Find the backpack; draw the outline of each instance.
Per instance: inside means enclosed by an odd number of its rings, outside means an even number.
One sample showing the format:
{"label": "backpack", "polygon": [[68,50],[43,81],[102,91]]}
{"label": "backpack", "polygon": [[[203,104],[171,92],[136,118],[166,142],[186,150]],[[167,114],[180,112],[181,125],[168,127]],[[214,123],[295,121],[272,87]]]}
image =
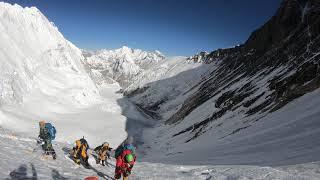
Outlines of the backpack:
{"label": "backpack", "polygon": [[122,144],[116,148],[115,153],[115,158],[117,159],[119,157],[123,150],[123,144]]}
{"label": "backpack", "polygon": [[103,145],[99,145],[101,146],[96,146],[98,147],[94,148],[94,151],[98,152],[98,150],[99,152],[101,148],[102,150]]}
{"label": "backpack", "polygon": [[89,149],[89,146],[87,142],[84,138],[81,138],[80,141],[82,145],[85,145],[86,149]]}
{"label": "backpack", "polygon": [[124,147],[123,151],[124,150],[129,150],[133,153],[131,154],[135,154],[135,147],[131,144],[125,144]]}
{"label": "backpack", "polygon": [[47,130],[51,140],[54,140],[56,135],[56,130],[54,126],[50,123],[46,123],[45,126],[45,127]]}
{"label": "backpack", "polygon": [[133,145],[131,144],[123,144],[119,146],[115,151],[115,158],[118,158],[124,150],[129,150],[133,153],[131,154],[135,154],[135,149]]}

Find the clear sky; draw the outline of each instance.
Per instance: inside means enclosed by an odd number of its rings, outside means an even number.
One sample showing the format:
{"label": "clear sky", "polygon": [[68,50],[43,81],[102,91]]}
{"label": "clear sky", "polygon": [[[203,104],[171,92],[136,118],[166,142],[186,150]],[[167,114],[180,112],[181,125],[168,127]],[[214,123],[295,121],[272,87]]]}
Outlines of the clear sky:
{"label": "clear sky", "polygon": [[262,25],[273,16],[280,4],[282,0],[4,0],[5,2],[16,3],[22,6],[36,6],[51,22],[52,20],[66,38],[72,42],[80,48],[92,50],[105,48],[110,49],[118,48],[124,45],[135,48],[147,50],[159,50],[167,55],[192,55],[202,51],[210,51],[220,48],[230,47],[245,42],[251,32]]}

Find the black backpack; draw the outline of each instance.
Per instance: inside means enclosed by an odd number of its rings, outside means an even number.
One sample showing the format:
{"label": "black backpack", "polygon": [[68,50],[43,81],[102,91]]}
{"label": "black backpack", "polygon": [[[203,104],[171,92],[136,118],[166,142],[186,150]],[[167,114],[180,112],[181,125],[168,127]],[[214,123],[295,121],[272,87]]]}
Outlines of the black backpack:
{"label": "black backpack", "polygon": [[84,138],[81,138],[80,140],[81,144],[86,145],[87,149],[89,149],[89,146],[87,142]]}

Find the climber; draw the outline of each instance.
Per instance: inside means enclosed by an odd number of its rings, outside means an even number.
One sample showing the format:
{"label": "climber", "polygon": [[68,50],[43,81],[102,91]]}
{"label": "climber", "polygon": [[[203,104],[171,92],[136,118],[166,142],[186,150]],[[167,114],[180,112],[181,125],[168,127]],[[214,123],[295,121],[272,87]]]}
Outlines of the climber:
{"label": "climber", "polygon": [[127,180],[129,175],[130,175],[134,164],[136,160],[135,149],[135,147],[131,144],[133,143],[133,139],[132,137],[128,137],[125,141],[125,142],[120,145],[116,150],[115,152],[116,162],[115,175],[115,179],[120,179],[122,175],[123,176],[123,180]]}
{"label": "climber", "polygon": [[37,142],[42,145],[42,149],[44,150],[44,154],[47,155],[52,155],[53,159],[56,159],[56,154],[54,148],[53,150],[52,141],[53,140],[55,139],[56,131],[55,127],[50,123],[46,123],[45,121],[40,121],[39,123],[40,131]]}
{"label": "climber", "polygon": [[108,157],[109,160],[110,158],[110,150],[111,152],[112,148],[111,149],[108,142],[104,142],[103,144],[95,148],[94,151],[98,154],[99,158],[98,156],[96,163],[99,164],[100,164],[100,160],[103,167],[104,165],[105,167],[105,163]]}
{"label": "climber", "polygon": [[72,155],[74,161],[78,164],[82,163],[81,162],[81,161],[83,162],[85,166],[89,166],[88,160],[89,158],[87,151],[89,148],[87,141],[83,138],[76,140],[75,145],[72,150],[70,154]]}
{"label": "climber", "polygon": [[136,160],[136,156],[133,154],[131,150],[127,149],[126,149],[121,152],[121,153],[118,157],[116,161],[115,175],[115,179],[120,179],[122,175],[123,176],[123,180],[127,180],[129,176],[131,173],[133,167]]}

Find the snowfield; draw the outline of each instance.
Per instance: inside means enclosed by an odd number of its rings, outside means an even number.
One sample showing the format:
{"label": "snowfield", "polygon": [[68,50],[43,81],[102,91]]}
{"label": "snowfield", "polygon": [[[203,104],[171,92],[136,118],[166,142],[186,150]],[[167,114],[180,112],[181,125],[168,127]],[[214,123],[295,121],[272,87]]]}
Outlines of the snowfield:
{"label": "snowfield", "polygon": [[[146,52],[125,47],[112,51],[102,50],[93,55],[86,54],[64,38],[57,28],[36,8],[25,8],[0,2],[0,175],[0,179],[13,180],[33,179],[76,180],[83,179],[87,176],[97,176],[101,179],[113,179],[115,159],[111,159],[106,167],[97,165],[91,149],[89,161],[92,167],[88,169],[77,165],[68,157],[68,152],[73,146],[75,140],[84,136],[92,149],[107,140],[114,149],[129,135],[135,138],[138,160],[129,179],[198,179],[239,180],[254,179],[313,180],[320,179],[320,139],[319,120],[320,90],[313,91],[293,101],[281,109],[265,116],[249,126],[243,126],[240,121],[230,121],[235,114],[227,113],[223,120],[227,124],[219,128],[217,121],[213,123],[215,129],[200,136],[191,144],[184,142],[194,134],[173,135],[182,129],[186,128],[197,121],[205,119],[214,109],[214,99],[209,100],[195,110],[181,123],[174,126],[163,124],[163,120],[169,117],[188,96],[198,90],[196,85],[218,66],[219,62],[204,65],[198,62],[187,61],[185,57],[166,58],[159,52]],[[56,161],[41,155],[42,151],[36,142],[39,131],[38,123],[41,119],[50,122],[57,128],[57,135],[53,145],[57,155]],[[162,99],[177,98],[159,108],[163,119],[156,119],[140,106],[152,104]],[[144,93],[137,93],[129,99],[118,92],[124,87],[128,93],[146,87]],[[236,134],[225,134],[236,127],[243,128]]]}

